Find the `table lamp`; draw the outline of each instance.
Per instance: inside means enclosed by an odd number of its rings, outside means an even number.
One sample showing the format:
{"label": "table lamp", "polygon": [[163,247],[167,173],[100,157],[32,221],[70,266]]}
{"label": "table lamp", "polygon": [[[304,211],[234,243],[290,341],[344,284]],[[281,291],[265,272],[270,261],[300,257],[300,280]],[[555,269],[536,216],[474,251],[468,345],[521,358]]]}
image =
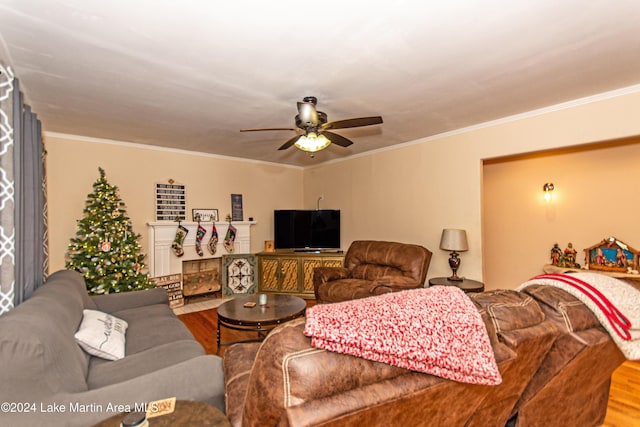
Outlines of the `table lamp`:
{"label": "table lamp", "polygon": [[452,251],[449,260],[449,264],[452,271],[452,275],[446,279],[453,281],[462,281],[463,279],[457,276],[457,271],[460,265],[461,260],[458,257],[458,252],[468,251],[468,245],[466,231],[461,229],[443,229],[440,245],[440,249],[450,251]]}

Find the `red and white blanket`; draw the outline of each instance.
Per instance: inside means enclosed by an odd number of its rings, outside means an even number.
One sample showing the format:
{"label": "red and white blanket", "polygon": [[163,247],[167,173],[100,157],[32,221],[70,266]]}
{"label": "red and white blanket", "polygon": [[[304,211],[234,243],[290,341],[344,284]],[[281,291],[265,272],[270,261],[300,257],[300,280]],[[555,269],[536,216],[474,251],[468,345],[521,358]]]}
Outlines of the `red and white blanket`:
{"label": "red and white blanket", "polygon": [[640,291],[627,283],[605,275],[594,273],[576,273],[572,274],[544,274],[532,278],[518,287],[517,290],[521,290],[531,285],[545,285],[557,287],[569,293],[578,299],[590,309],[610,335],[627,359],[634,360],[640,360]]}
{"label": "red and white blanket", "polygon": [[437,286],[429,288],[404,291],[338,303],[317,305],[307,309],[305,334],[312,337],[312,346],[319,348],[360,357],[442,377],[448,379],[475,384],[496,385],[502,381],[484,322],[471,300],[459,288]]}

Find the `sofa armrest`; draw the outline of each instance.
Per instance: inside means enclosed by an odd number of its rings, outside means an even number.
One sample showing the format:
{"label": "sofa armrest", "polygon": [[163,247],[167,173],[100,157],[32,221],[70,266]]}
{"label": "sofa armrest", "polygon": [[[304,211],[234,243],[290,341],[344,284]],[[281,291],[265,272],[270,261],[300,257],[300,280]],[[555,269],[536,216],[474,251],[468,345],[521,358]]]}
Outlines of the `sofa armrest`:
{"label": "sofa armrest", "polygon": [[232,426],[242,426],[242,421],[246,391],[248,387],[251,371],[257,352],[259,351],[260,343],[242,343],[232,345],[226,349],[223,360],[223,364],[225,383],[225,395],[226,414]]}
{"label": "sofa armrest", "polygon": [[[490,390],[491,386],[481,386],[451,381],[425,374],[410,373],[405,375],[388,380],[366,385],[322,398],[310,400],[284,408],[282,418],[286,419],[285,425],[292,427],[336,426],[349,425],[371,425],[408,426],[425,425],[442,426],[446,425],[461,426],[469,419],[484,397]],[[456,410],[442,410],[454,406]]]}
{"label": "sofa armrest", "polygon": [[[50,401],[64,407],[66,413],[35,413],[30,420],[28,414],[18,414],[22,416],[14,426],[54,425],[81,426],[93,425],[100,421],[123,411],[133,411],[151,401],[172,397],[182,400],[194,400],[209,403],[224,412],[224,385],[221,358],[211,355],[203,355],[157,371],[108,386],[77,393],[60,393],[43,402],[45,409]],[[81,412],[83,407],[88,412]]]}
{"label": "sofa armrest", "polygon": [[169,302],[165,288],[154,288],[146,290],[93,296],[91,298],[95,303],[98,310],[110,313],[127,309],[137,308],[157,304],[168,304]]}

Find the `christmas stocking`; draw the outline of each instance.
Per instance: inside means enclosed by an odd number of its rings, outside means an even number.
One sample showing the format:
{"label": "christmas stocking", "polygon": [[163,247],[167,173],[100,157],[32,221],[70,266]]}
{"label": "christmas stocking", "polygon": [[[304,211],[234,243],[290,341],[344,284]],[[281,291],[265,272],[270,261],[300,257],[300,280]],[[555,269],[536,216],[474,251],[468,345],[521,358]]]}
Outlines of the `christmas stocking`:
{"label": "christmas stocking", "polygon": [[206,233],[206,229],[199,224],[201,223],[198,223],[198,227],[197,229],[195,241],[195,245],[196,251],[199,256],[203,256],[203,253],[201,245],[202,240]]}
{"label": "christmas stocking", "polygon": [[230,222],[229,225],[224,241],[224,246],[227,251],[227,252],[232,253],[234,252],[234,243],[236,235],[236,229]]}
{"label": "christmas stocking", "polygon": [[208,249],[211,254],[211,255],[215,255],[216,251],[217,251],[218,237],[218,233],[216,228],[215,223],[213,223],[212,230],[212,235],[209,240],[207,245]]}
{"label": "christmas stocking", "polygon": [[185,226],[179,225],[173,242],[171,246],[172,250],[177,257],[180,257],[184,255],[183,245],[185,238],[189,231]]}

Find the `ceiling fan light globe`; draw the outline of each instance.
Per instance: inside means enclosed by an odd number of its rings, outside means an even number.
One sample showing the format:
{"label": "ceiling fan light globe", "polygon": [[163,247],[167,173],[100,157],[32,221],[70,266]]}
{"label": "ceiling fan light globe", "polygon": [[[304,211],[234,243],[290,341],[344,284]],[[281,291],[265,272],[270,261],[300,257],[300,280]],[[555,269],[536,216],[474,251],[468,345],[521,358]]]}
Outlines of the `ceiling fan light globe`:
{"label": "ceiling fan light globe", "polygon": [[318,135],[314,132],[310,132],[307,134],[302,136],[296,141],[294,145],[299,149],[303,151],[313,153],[324,149],[330,145],[331,141],[322,134]]}

